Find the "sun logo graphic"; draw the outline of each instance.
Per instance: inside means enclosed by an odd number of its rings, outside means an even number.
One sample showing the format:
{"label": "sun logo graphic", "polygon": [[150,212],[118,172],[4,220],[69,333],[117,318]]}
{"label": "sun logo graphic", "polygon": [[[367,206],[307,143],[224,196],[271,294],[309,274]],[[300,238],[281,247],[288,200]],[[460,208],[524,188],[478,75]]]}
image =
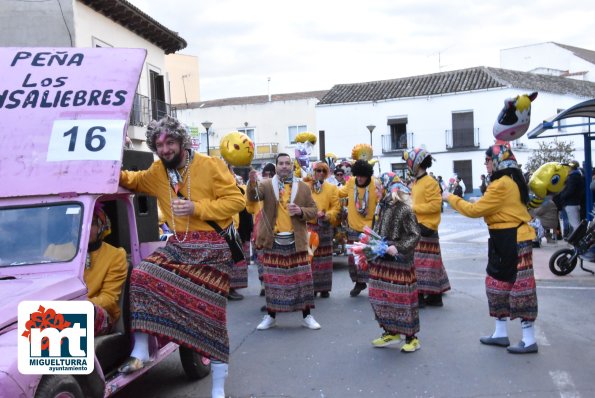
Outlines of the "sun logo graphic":
{"label": "sun logo graphic", "polygon": [[92,372],[94,367],[94,309],[93,304],[87,301],[22,301],[18,307],[18,323],[19,337],[18,346],[19,360],[18,365],[20,373],[27,374],[88,374]]}

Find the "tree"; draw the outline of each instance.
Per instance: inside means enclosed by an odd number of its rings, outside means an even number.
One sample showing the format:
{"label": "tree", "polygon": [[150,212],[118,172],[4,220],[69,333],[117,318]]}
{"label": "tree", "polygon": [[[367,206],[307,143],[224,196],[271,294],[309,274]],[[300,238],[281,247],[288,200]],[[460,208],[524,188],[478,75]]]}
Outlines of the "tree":
{"label": "tree", "polygon": [[538,141],[538,148],[533,150],[524,168],[526,172],[533,173],[542,165],[549,162],[554,162],[567,163],[573,159],[573,155],[574,149],[571,142],[558,141],[555,137],[553,141],[542,140]]}

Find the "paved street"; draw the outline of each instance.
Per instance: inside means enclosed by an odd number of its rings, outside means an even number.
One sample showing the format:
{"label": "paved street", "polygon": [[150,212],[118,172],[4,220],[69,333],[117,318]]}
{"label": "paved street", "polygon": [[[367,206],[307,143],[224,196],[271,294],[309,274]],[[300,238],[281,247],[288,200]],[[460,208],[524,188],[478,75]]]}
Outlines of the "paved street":
{"label": "paved street", "polygon": [[[595,277],[577,268],[568,277],[557,277],[550,273],[547,264],[550,254],[565,244],[547,245],[534,250],[535,269],[538,282],[539,315],[536,325],[539,353],[534,355],[511,355],[501,348],[484,346],[479,343],[479,336],[493,332],[493,320],[488,316],[484,285],[488,230],[482,220],[471,220],[446,208],[440,230],[444,260],[453,289],[444,296],[444,308],[427,308],[420,310],[421,350],[411,354],[403,354],[396,348],[373,348],[369,342],[382,333],[374,319],[366,291],[356,298],[348,297],[351,288],[345,256],[335,258],[333,290],[329,299],[316,298],[316,308],[312,313],[322,326],[321,330],[313,331],[300,327],[301,313],[279,314],[276,328],[264,331],[254,329],[264,315],[259,311],[265,300],[258,296],[259,288],[255,267],[250,268],[250,287],[241,291],[246,297],[243,301],[229,303],[228,310],[231,350],[230,374],[226,384],[226,396],[237,397],[550,397],[574,398],[595,396],[595,379],[591,362],[595,353],[595,325],[593,321],[595,300]],[[210,397],[210,379],[190,383],[185,378],[176,353],[167,361],[151,370],[148,375],[122,391],[117,397]],[[509,323],[509,336],[515,344],[521,337],[519,320]]]}

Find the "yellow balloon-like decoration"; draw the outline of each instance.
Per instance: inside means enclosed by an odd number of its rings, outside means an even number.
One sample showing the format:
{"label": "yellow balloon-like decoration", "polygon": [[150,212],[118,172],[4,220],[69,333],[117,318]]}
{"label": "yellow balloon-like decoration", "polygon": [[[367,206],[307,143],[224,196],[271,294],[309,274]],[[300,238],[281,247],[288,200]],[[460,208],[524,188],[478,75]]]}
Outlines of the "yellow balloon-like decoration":
{"label": "yellow balloon-like decoration", "polygon": [[233,131],[225,135],[220,142],[220,148],[221,154],[225,161],[233,166],[239,167],[251,165],[254,155],[254,144],[250,138],[245,134],[237,131]]}
{"label": "yellow balloon-like decoration", "polygon": [[539,167],[532,175],[529,181],[529,187],[534,196],[528,206],[534,208],[539,207],[547,195],[558,193],[563,189],[570,170],[570,166],[557,162],[548,162]]}

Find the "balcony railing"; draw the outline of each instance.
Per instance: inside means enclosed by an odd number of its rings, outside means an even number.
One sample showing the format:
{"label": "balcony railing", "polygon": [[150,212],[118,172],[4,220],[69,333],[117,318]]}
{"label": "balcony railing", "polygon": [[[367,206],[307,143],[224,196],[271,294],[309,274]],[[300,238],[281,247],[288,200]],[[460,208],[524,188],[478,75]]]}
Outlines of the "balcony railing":
{"label": "balcony railing", "polygon": [[400,139],[395,139],[391,134],[381,136],[382,142],[382,150],[383,154],[390,154],[397,155],[402,154],[404,150],[408,149],[408,144],[412,144],[413,138],[413,132],[402,135],[399,137],[405,137]]}
{"label": "balcony railing", "polygon": [[165,102],[159,100],[151,99],[149,97],[136,93],[134,99],[132,110],[130,116],[130,120],[129,124],[133,126],[146,126],[152,120],[158,120],[167,115],[174,117],[177,117],[177,108]]}
{"label": "balcony railing", "polygon": [[446,149],[450,150],[471,149],[480,148],[479,135],[479,128],[464,128],[466,129],[449,130],[445,130]]}

